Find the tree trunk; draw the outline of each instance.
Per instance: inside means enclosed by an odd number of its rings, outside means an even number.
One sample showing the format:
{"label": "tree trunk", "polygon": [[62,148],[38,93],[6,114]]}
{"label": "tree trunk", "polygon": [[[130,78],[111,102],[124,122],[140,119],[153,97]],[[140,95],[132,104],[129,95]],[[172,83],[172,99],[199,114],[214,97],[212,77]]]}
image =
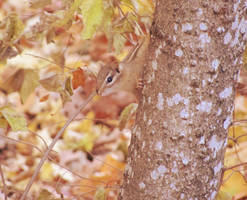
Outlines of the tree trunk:
{"label": "tree trunk", "polygon": [[144,75],[144,82],[143,97],[140,102],[137,115],[136,124],[133,130],[129,152],[129,156],[124,178],[124,182],[120,192],[119,199],[130,200],[174,200],[181,199],[190,200],[215,199],[220,183],[225,149],[227,144],[227,129],[231,123],[234,99],[234,82],[236,81],[247,34],[246,1],[204,0],[175,1],[171,0],[157,0],[153,24],[151,30],[151,40]]}

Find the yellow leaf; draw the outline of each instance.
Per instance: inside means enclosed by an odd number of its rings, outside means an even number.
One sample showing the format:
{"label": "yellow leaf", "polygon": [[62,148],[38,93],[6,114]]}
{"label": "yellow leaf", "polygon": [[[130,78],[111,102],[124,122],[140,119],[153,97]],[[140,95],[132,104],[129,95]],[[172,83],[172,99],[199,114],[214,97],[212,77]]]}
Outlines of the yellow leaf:
{"label": "yellow leaf", "polygon": [[29,96],[35,89],[39,84],[38,79],[39,81],[39,76],[37,72],[33,70],[27,69],[29,70],[25,70],[25,75],[24,80],[21,87],[20,91],[20,95],[23,103],[24,101],[24,104],[26,100]]}
{"label": "yellow leaf", "polygon": [[106,192],[104,188],[105,187],[99,187],[96,192],[94,196],[94,200],[105,200],[106,198]]}
{"label": "yellow leaf", "polygon": [[40,175],[41,180],[50,181],[52,181],[53,177],[53,169],[51,164],[47,162],[43,165]]}
{"label": "yellow leaf", "polygon": [[136,4],[134,4],[139,15],[142,16],[151,16],[154,11],[154,2],[151,0],[136,0]]}
{"label": "yellow leaf", "polygon": [[121,34],[115,34],[113,40],[113,45],[115,49],[116,53],[116,54],[120,54],[120,53],[124,46],[124,44],[126,40]]}
{"label": "yellow leaf", "polygon": [[13,131],[21,131],[27,130],[27,123],[25,117],[19,113],[14,109],[8,106],[7,106],[0,108],[0,111],[11,127]]}
{"label": "yellow leaf", "polygon": [[37,199],[38,200],[58,200],[58,198],[55,198],[52,193],[45,189],[42,189],[39,193],[39,195]]}
{"label": "yellow leaf", "polygon": [[18,39],[21,35],[24,29],[24,25],[21,20],[17,15],[16,13],[12,13],[8,16],[7,25],[7,36],[6,40],[13,42]]}
{"label": "yellow leaf", "polygon": [[61,19],[56,21],[52,26],[55,27],[62,27],[68,29],[72,24],[72,23],[74,16],[75,12],[79,9],[80,3],[81,5],[82,0],[74,0],[72,4],[71,4],[69,9],[64,12],[58,11],[57,15],[61,15],[62,13],[62,15]]}
{"label": "yellow leaf", "polygon": [[217,195],[216,200],[232,200],[232,196],[226,192],[220,191],[219,192]]}
{"label": "yellow leaf", "polygon": [[4,128],[3,129],[7,128],[8,124],[8,123],[5,119],[1,117],[0,120],[0,128]]}
{"label": "yellow leaf", "polygon": [[103,11],[103,5],[102,0],[84,0],[80,6],[83,18],[84,26],[85,26],[82,33],[82,38],[84,39],[88,39],[92,38],[92,37],[99,26],[101,25],[104,14]]}

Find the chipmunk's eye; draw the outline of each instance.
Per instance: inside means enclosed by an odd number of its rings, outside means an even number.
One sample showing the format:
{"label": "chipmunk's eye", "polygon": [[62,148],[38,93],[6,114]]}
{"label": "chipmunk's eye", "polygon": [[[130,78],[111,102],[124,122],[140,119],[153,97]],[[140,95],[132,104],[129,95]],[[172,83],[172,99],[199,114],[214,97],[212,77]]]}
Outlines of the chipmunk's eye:
{"label": "chipmunk's eye", "polygon": [[107,82],[109,83],[112,82],[113,78],[112,76],[111,76],[107,78]]}

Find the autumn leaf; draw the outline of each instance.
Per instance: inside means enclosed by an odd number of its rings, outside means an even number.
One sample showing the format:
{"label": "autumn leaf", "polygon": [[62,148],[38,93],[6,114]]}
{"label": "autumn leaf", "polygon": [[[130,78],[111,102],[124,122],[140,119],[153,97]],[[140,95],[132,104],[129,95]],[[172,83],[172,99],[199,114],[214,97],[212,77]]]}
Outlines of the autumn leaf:
{"label": "autumn leaf", "polygon": [[0,87],[8,93],[15,92],[15,91],[19,91],[21,87],[24,80],[25,71],[24,69],[20,69],[12,67],[10,68],[6,68],[6,69],[2,74],[2,78],[0,85]]}
{"label": "autumn leaf", "polygon": [[94,200],[105,200],[106,198],[106,192],[104,188],[105,187],[99,187],[96,192],[94,196]]}
{"label": "autumn leaf", "polygon": [[120,54],[120,53],[124,46],[124,44],[126,40],[121,34],[115,34],[113,40],[113,45],[116,52],[116,54]]}
{"label": "autumn leaf", "polygon": [[73,76],[72,83],[73,89],[76,89],[81,86],[83,87],[85,84],[85,78],[86,80],[84,72],[81,68],[78,68],[78,69],[72,72]]}
{"label": "autumn leaf", "polygon": [[8,16],[7,21],[6,31],[7,37],[4,39],[11,42],[13,42],[18,39],[21,35],[24,29],[24,25],[23,23],[16,13],[12,13]]}
{"label": "autumn leaf", "polygon": [[47,5],[51,4],[51,0],[30,0],[29,5],[30,3],[30,7],[35,9],[40,8],[42,8]]}
{"label": "autumn leaf", "polygon": [[131,105],[126,106],[122,112],[121,112],[119,125],[119,129],[122,130],[124,128],[125,128],[126,125],[131,117],[135,113],[138,106],[138,104],[134,103],[129,104]]}
{"label": "autumn leaf", "polygon": [[25,77],[23,82],[21,86],[20,93],[20,97],[21,95],[22,102],[25,102],[29,96],[35,89],[39,84],[39,75],[35,70],[27,69],[29,70],[25,70]]}
{"label": "autumn leaf", "polygon": [[64,79],[63,75],[56,74],[54,75],[53,75],[47,78],[43,79],[39,81],[42,86],[49,91],[58,92],[63,85]]}
{"label": "autumn leaf", "polygon": [[44,102],[47,101],[50,95],[48,94],[40,98],[40,102]]}
{"label": "autumn leaf", "polygon": [[1,115],[0,117],[0,128],[6,129],[8,125],[8,123],[6,119],[4,119]]}
{"label": "autumn leaf", "polygon": [[101,25],[104,14],[103,9],[103,4],[102,0],[84,0],[81,5],[80,7],[81,9],[81,13],[83,17],[84,28],[82,34],[82,38],[84,39],[88,39],[92,38],[92,37],[99,26]]}
{"label": "autumn leaf", "polygon": [[6,106],[1,108],[0,107],[0,111],[1,113],[7,121],[13,131],[23,131],[27,130],[27,123],[25,117],[21,114],[11,107],[10,106]]}

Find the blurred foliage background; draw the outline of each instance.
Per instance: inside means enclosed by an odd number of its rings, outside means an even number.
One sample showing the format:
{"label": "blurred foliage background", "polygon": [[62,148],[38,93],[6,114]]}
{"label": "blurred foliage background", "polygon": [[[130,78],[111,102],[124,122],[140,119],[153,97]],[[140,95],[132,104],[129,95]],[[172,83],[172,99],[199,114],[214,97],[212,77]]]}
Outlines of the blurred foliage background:
{"label": "blurred foliage background", "polygon": [[[48,145],[66,121],[79,107],[95,89],[97,73],[101,65],[109,63],[112,59],[122,60],[141,36],[146,34],[151,26],[155,3],[150,0],[23,0],[0,0],[0,169],[0,199],[20,199],[21,195]],[[30,199],[91,199],[100,200],[107,199],[111,200],[116,199],[121,182],[127,156],[130,137],[130,129],[134,122],[137,102],[133,95],[121,91],[104,97],[96,96],[76,119],[70,125],[56,145],[42,169],[29,194]],[[247,199],[246,169],[247,155],[247,132],[246,122],[247,116],[247,102],[245,89],[247,81],[245,71],[242,70],[240,80],[237,87],[234,121],[229,131],[229,140],[225,158],[225,171],[218,199]],[[244,54],[244,67],[247,58]]]}

